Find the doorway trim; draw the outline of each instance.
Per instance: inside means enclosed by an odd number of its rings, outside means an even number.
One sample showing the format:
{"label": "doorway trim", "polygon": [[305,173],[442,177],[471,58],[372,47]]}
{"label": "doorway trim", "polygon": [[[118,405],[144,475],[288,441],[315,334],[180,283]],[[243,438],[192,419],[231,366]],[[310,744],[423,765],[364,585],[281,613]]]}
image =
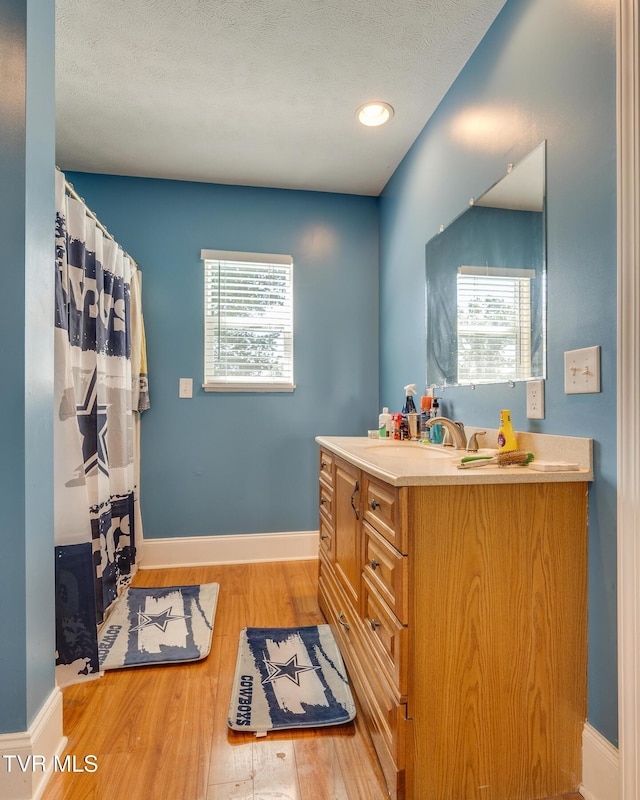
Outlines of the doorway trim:
{"label": "doorway trim", "polygon": [[617,200],[618,276],[617,303],[618,316],[617,341],[617,481],[618,647],[618,690],[620,781],[620,800],[636,800],[640,795],[640,448],[640,283],[640,125],[639,0],[618,0],[616,32],[617,110]]}

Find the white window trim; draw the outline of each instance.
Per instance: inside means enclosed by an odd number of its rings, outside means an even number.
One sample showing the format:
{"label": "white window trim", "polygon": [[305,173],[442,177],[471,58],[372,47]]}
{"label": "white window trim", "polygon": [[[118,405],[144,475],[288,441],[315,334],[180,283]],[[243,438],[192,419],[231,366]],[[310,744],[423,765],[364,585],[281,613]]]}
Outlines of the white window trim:
{"label": "white window trim", "polygon": [[[257,393],[291,393],[296,389],[296,385],[293,381],[285,380],[280,381],[274,379],[266,381],[257,381],[251,378],[243,379],[212,381],[207,381],[202,384],[203,391],[214,393],[236,393],[240,392]],[[289,255],[261,253],[253,253],[207,249],[201,249],[201,259],[203,263],[208,260],[215,261],[236,261],[246,263],[263,263],[293,266],[293,257]],[[292,350],[292,368],[294,355]]]}
{"label": "white window trim", "polygon": [[204,249],[201,252],[201,261],[210,260],[239,261],[247,263],[265,263],[293,265],[293,257],[289,255],[258,253],[250,253],[235,251],[212,250]]}
{"label": "white window trim", "polygon": [[532,279],[536,277],[536,272],[534,269],[514,268],[507,268],[471,266],[460,266],[458,269],[458,274],[465,275],[472,275],[498,277],[519,278],[528,278]]}

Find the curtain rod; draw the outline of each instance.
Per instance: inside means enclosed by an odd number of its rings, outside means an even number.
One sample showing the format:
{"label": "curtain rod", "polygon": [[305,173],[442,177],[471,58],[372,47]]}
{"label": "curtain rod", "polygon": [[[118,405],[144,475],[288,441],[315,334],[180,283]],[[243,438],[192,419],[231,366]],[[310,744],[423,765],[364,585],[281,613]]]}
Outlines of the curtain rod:
{"label": "curtain rod", "polygon": [[[65,178],[65,189],[70,196],[82,203],[85,207],[86,214],[94,221],[97,226],[108,238],[117,243],[114,237],[89,208],[84,198],[80,196],[71,183]],[[123,249],[123,253],[130,261],[135,268],[139,269],[136,260],[132,257]],[[56,166],[56,170],[62,172],[58,166]]]}

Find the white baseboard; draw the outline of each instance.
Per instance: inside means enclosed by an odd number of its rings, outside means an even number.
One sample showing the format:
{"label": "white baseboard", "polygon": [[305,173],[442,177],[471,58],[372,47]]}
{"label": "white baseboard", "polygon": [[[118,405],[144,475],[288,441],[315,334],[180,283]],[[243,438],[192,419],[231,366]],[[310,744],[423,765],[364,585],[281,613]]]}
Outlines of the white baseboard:
{"label": "white baseboard", "polygon": [[270,533],[155,539],[144,539],[140,569],[146,569],[231,564],[277,561],[305,560],[317,558],[318,552],[318,531],[304,531],[300,532]]}
{"label": "white baseboard", "polygon": [[42,795],[48,779],[54,768],[54,757],[60,756],[67,742],[63,734],[62,705],[62,694],[59,689],[55,688],[27,731],[0,735],[0,797],[4,800],[38,800]]}
{"label": "white baseboard", "polygon": [[587,800],[618,800],[619,792],[619,759],[618,750],[594,728],[586,723],[583,733],[582,760],[582,782],[579,788],[580,794]]}

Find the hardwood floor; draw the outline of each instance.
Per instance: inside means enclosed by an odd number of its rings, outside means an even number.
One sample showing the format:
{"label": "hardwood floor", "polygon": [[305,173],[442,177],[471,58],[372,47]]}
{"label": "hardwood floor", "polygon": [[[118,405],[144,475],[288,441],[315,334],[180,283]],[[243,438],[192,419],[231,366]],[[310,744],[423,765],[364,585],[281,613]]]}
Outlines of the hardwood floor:
{"label": "hardwood floor", "polygon": [[[133,582],[138,586],[165,586],[218,581],[220,588],[211,652],[206,660],[186,665],[134,668],[107,672],[102,679],[64,689],[64,730],[69,742],[64,754],[75,758],[76,772],[54,772],[41,800],[277,800],[383,800],[387,797],[383,777],[370,739],[358,716],[351,724],[331,728],[275,733],[263,738],[228,730],[227,713],[240,628],[310,625],[324,622],[316,600],[317,561],[238,565],[138,572]],[[580,800],[579,794],[553,800]]]}
{"label": "hardwood floor", "polygon": [[64,689],[64,729],[69,741],[66,753],[76,757],[77,769],[83,768],[85,756],[95,756],[99,768],[93,773],[56,773],[52,777],[42,800],[272,800],[380,800],[386,796],[383,778],[369,737],[358,720],[345,726],[270,734],[264,738],[228,730],[227,713],[240,629],[246,626],[267,627],[310,625],[324,622],[316,601],[317,561],[292,562],[138,572],[133,585],[164,586],[215,581],[221,584],[211,651],[207,659],[193,664],[108,671],[102,679]]}

